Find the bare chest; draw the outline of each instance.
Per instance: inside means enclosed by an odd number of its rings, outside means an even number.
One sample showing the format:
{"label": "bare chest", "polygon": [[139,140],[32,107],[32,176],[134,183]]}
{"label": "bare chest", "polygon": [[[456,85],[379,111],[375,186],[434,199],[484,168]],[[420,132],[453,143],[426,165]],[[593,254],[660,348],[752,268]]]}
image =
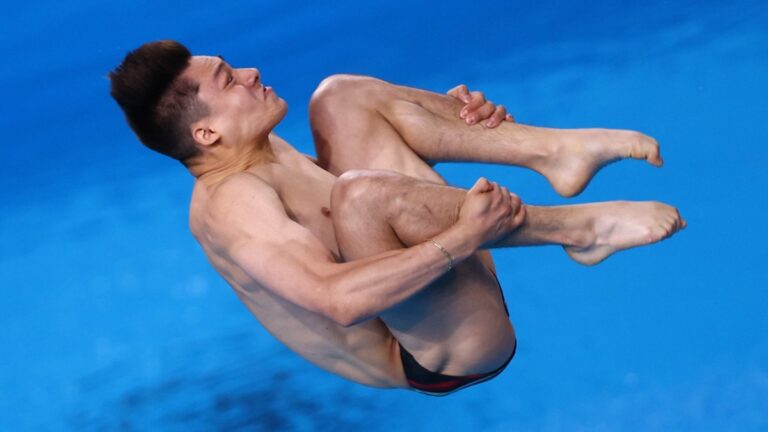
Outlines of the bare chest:
{"label": "bare chest", "polygon": [[325,176],[317,176],[295,175],[283,180],[276,189],[289,218],[304,227],[317,237],[334,255],[337,259],[340,257],[334,231],[331,215],[330,197],[335,177],[329,174]]}

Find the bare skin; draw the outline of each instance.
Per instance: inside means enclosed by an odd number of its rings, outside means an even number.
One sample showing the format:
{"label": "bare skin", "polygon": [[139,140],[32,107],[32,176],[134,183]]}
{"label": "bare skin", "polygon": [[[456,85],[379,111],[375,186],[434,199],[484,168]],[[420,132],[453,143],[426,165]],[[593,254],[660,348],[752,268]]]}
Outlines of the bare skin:
{"label": "bare skin", "polygon": [[[634,131],[599,129],[563,130],[522,125],[504,121],[497,128],[490,130],[477,123],[470,127],[457,120],[463,105],[454,98],[416,89],[393,85],[373,78],[344,75],[337,75],[325,80],[317,90],[310,110],[320,165],[337,175],[354,167],[388,168],[395,159],[412,159],[401,152],[403,143],[420,159],[431,164],[443,161],[466,161],[496,163],[525,167],[543,174],[559,194],[570,197],[580,193],[599,169],[609,163],[626,158],[645,160],[658,168],[663,164],[657,142],[652,138]],[[413,174],[419,171],[424,178],[434,180],[439,177],[430,173],[418,162],[410,161],[407,168]],[[366,151],[366,147],[377,147],[377,152]]]}
{"label": "bare skin", "polygon": [[[615,251],[659,240],[685,225],[674,208],[658,203],[605,203],[545,208],[522,205],[518,198],[499,185],[480,180],[470,191],[448,187],[425,160],[482,160],[519,165],[546,171],[539,159],[546,156],[537,139],[524,139],[527,128],[503,121],[497,129],[466,125],[459,114],[464,104],[414,89],[407,99],[396,94],[403,88],[383,85],[383,94],[367,84],[320,90],[312,100],[311,115],[322,169],[270,132],[285,113],[285,103],[261,83],[255,69],[232,69],[214,57],[194,57],[184,76],[201,84],[199,96],[211,109],[211,114],[192,125],[191,132],[203,154],[187,164],[196,179],[190,210],[190,227],[212,264],[264,326],[289,347],[322,368],[366,385],[407,388],[399,358],[399,341],[422,365],[436,372],[457,375],[492,371],[507,358],[515,342],[514,330],[504,312],[489,253],[478,249],[526,245],[561,244],[572,258],[587,265],[597,263]],[[377,93],[376,106],[354,105],[347,90]],[[593,170],[571,182],[582,187],[606,159],[602,157],[581,157]],[[446,276],[446,257],[425,238],[436,238],[453,256],[458,265]],[[350,103],[340,105],[338,114],[327,111],[336,98]],[[368,169],[340,177],[333,175],[354,168]],[[577,189],[559,180],[553,180],[566,192]],[[558,142],[582,134],[565,132]],[[502,135],[503,147],[487,137]],[[551,130],[536,130],[534,134],[557,134]],[[420,139],[432,135],[440,139]]]}
{"label": "bare skin", "polygon": [[[416,89],[392,85],[373,78],[344,75],[336,75],[325,80],[318,88],[309,107],[320,166],[337,175],[351,169],[386,169],[441,184],[446,183],[429,165],[443,161],[463,161],[501,163],[525,167],[541,172],[562,195],[571,196],[581,191],[601,167],[624,158],[644,159],[654,166],[663,165],[657,141],[635,131],[600,129],[561,130],[528,126],[503,121],[497,129],[488,130],[477,124],[469,129],[455,118],[462,110],[462,104],[453,98]],[[576,230],[580,246],[564,246],[573,259],[585,265],[598,263],[617,251],[661,240],[686,224],[673,208],[660,203],[609,202],[584,206],[569,206],[569,214],[559,224],[569,223],[575,218],[580,221],[576,226],[584,227],[581,217],[588,218],[593,227],[590,231]]]}

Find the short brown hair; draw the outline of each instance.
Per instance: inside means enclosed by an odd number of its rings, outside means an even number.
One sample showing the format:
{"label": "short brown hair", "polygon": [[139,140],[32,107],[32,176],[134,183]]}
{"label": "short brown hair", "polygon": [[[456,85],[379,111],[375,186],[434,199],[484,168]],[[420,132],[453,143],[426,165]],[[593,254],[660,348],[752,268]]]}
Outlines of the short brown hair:
{"label": "short brown hair", "polygon": [[108,75],[111,83],[111,94],[122,109],[130,126],[143,144],[153,150],[178,160],[183,163],[200,152],[189,130],[191,124],[208,114],[208,108],[198,97],[199,83],[179,77],[189,65],[191,53],[185,46],[178,42],[170,40],[163,40],[145,44],[127,54],[122,63]]}

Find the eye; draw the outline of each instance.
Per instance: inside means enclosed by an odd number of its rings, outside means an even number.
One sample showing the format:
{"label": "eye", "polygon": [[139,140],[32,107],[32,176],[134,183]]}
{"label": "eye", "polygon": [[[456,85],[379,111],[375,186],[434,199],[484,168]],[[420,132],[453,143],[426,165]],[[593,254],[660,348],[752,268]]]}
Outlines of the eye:
{"label": "eye", "polygon": [[228,85],[232,82],[234,78],[233,79],[233,75],[229,74],[227,77],[227,79],[226,84]]}

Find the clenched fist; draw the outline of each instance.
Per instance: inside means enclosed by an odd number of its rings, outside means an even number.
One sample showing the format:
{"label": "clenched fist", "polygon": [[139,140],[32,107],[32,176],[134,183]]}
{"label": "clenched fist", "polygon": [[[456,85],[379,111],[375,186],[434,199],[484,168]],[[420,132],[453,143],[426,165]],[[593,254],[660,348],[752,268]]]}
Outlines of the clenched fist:
{"label": "clenched fist", "polygon": [[466,194],[459,212],[459,219],[457,223],[467,235],[476,239],[481,248],[490,245],[514,230],[525,220],[525,207],[517,195],[509,192],[507,188],[481,177]]}

